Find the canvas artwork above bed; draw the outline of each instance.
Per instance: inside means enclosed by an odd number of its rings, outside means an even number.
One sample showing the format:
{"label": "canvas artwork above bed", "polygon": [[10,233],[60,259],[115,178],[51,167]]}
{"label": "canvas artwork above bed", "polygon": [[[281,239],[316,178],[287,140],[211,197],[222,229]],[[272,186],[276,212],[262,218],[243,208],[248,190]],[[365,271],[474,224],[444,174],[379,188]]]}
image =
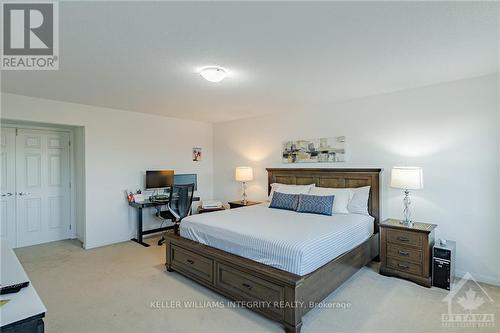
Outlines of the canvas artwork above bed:
{"label": "canvas artwork above bed", "polygon": [[282,159],[283,163],[326,163],[345,162],[346,146],[346,136],[339,136],[337,137],[310,139],[294,140],[288,141],[283,144],[282,151]]}

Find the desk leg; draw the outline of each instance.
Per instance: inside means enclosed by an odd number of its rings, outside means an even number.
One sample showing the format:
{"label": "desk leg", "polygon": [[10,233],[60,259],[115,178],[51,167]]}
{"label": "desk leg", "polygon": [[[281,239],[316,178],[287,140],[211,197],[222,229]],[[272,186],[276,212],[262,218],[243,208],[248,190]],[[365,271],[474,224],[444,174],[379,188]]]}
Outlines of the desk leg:
{"label": "desk leg", "polygon": [[146,243],[143,242],[143,219],[142,208],[138,208],[137,211],[138,211],[137,222],[137,238],[132,238],[131,240],[136,242],[146,247],[149,247],[150,245]]}

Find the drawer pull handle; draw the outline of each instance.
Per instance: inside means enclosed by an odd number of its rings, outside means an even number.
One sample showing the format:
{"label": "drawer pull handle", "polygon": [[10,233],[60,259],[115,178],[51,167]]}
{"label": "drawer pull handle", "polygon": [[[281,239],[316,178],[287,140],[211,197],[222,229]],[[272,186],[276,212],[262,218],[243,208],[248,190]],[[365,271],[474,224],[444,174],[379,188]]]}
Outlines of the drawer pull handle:
{"label": "drawer pull handle", "polygon": [[408,269],[410,267],[408,265],[400,264],[398,264],[398,267],[405,269]]}
{"label": "drawer pull handle", "polygon": [[189,260],[188,258],[187,263],[192,264],[194,264],[194,261],[190,259]]}
{"label": "drawer pull handle", "polygon": [[242,283],[242,286],[248,289],[252,289],[252,286],[246,283]]}
{"label": "drawer pull handle", "polygon": [[400,241],[404,242],[408,242],[409,240],[409,238],[403,236],[399,236],[398,239]]}
{"label": "drawer pull handle", "polygon": [[406,251],[399,250],[398,253],[399,251],[399,255],[404,256],[409,256],[409,253]]}

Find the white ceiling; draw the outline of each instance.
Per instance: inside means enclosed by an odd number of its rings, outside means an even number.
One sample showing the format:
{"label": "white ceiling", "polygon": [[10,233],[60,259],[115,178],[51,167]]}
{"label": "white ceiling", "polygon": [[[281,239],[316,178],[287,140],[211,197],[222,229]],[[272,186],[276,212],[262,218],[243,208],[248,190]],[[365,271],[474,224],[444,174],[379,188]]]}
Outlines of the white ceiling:
{"label": "white ceiling", "polygon": [[[499,72],[500,46],[500,3],[430,2],[317,2],[313,3],[299,2],[202,2],[60,2],[60,71],[2,71],[2,91],[52,99],[197,120],[216,122],[276,112],[299,111],[307,112],[317,105],[327,105],[332,102]],[[218,84],[209,83],[195,73],[197,67],[216,64],[230,69],[230,77]]]}

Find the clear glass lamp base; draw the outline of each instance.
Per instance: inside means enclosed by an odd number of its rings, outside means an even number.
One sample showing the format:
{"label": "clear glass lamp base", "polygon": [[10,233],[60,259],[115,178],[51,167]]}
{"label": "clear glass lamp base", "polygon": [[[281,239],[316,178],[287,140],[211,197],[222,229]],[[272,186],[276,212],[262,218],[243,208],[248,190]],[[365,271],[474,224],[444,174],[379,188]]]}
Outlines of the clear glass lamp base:
{"label": "clear glass lamp base", "polygon": [[242,200],[241,200],[244,205],[247,205],[248,202],[247,198],[246,189],[246,182],[242,182],[242,187],[243,191],[242,196]]}
{"label": "clear glass lamp base", "polygon": [[401,219],[400,224],[404,225],[408,227],[412,227],[414,226],[414,222],[410,220],[411,221],[402,220]]}
{"label": "clear glass lamp base", "polygon": [[411,213],[410,209],[411,201],[410,194],[408,190],[405,190],[404,193],[405,195],[403,201],[404,210],[403,211],[404,218],[399,222],[402,224],[409,227],[413,227],[414,223],[411,219]]}

